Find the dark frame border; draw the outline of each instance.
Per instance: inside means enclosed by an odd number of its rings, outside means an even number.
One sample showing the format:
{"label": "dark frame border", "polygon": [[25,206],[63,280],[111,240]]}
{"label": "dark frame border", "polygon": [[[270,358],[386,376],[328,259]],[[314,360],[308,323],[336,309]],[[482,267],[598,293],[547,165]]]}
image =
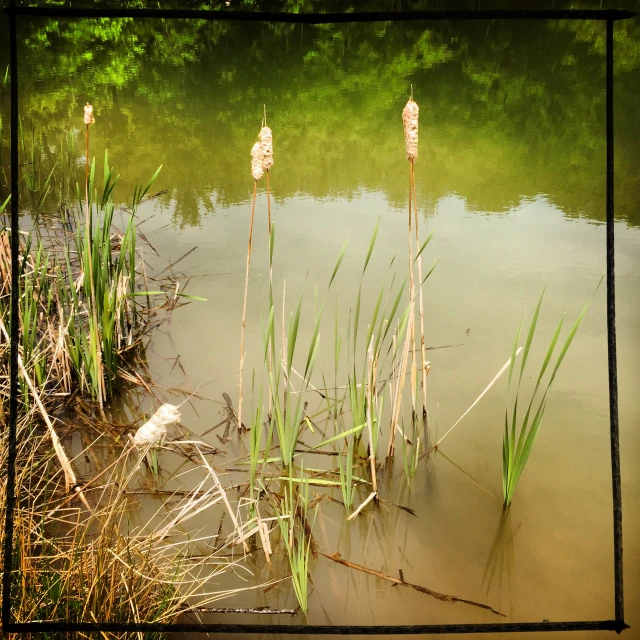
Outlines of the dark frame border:
{"label": "dark frame border", "polygon": [[[7,473],[7,504],[5,526],[2,608],[2,628],[6,633],[99,631],[110,632],[151,632],[264,633],[326,635],[365,635],[524,632],[545,632],[603,630],[620,632],[629,627],[624,620],[622,521],[615,310],[614,180],[613,45],[614,21],[635,17],[635,12],[616,10],[460,10],[303,14],[263,12],[151,9],[86,9],[66,7],[21,7],[12,0],[8,8],[10,35],[11,129],[11,255],[12,265],[10,367],[10,410]],[[191,19],[204,19],[214,21],[252,21],[315,24],[356,22],[512,19],[543,20],[553,19],[606,21],[606,289],[609,403],[614,549],[614,618],[610,620],[585,621],[463,624],[339,626],[327,625],[237,624],[75,623],[37,622],[15,623],[11,621],[11,599],[10,592],[13,557],[18,394],[18,332],[13,330],[18,324],[19,193],[18,160],[18,79],[17,16],[26,17],[92,18],[112,17]]]}

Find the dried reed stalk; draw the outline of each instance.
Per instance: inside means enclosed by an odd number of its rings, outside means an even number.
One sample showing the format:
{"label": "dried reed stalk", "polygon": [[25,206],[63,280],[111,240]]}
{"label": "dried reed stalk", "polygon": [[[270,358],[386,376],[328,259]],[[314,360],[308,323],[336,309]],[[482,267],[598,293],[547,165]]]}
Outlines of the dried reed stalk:
{"label": "dried reed stalk", "polygon": [[[412,326],[408,326],[406,330],[406,334],[397,377],[392,383],[393,392],[392,395],[392,410],[389,441],[387,453],[387,459],[393,458],[394,454],[394,445],[395,431],[399,430],[402,434],[405,437],[398,424],[405,378],[409,359],[409,349],[412,343],[410,336],[412,332]],[[410,312],[408,320],[408,325],[413,325],[414,319],[414,315]]]}
{"label": "dried reed stalk", "polygon": [[[196,448],[209,475],[214,482],[214,486],[217,490],[226,507],[235,529],[240,538],[242,534],[241,529],[239,524],[228,500],[226,492],[213,468],[209,464],[199,448],[196,444]],[[246,541],[243,541],[243,547],[246,553],[249,550]]]}
{"label": "dried reed stalk", "polygon": [[[52,423],[33,382],[30,377],[23,363],[21,355],[18,353],[18,366],[25,381],[30,390],[35,402],[48,429],[56,455],[64,472],[66,488],[68,492],[71,488],[76,493],[91,514],[92,510],[82,490],[78,485],[74,471]],[[0,318],[0,330],[4,336],[5,340],[9,342],[10,338],[2,318]]]}
{"label": "dried reed stalk", "polygon": [[376,501],[378,493],[376,471],[376,452],[374,448],[374,443],[372,417],[371,413],[372,409],[372,404],[376,396],[375,381],[376,377],[375,372],[375,364],[373,343],[374,337],[372,336],[368,349],[367,358],[367,366],[368,370],[367,383],[367,403],[366,418],[369,435],[370,449],[370,464],[372,479],[373,494]]}
{"label": "dried reed stalk", "polygon": [[[412,317],[415,312],[415,289],[413,269],[412,244],[413,244],[412,233],[413,177],[412,166],[418,155],[418,119],[419,109],[417,104],[410,98],[402,112],[404,131],[406,156],[410,164],[409,204],[408,209],[409,261],[410,310]],[[413,365],[415,365],[415,327],[412,322],[410,335],[412,348],[411,347]],[[415,419],[415,401],[413,404],[413,414],[412,418]],[[419,243],[416,248],[416,252],[419,251]],[[414,392],[412,388],[412,399],[414,399]]]}
{"label": "dried reed stalk", "polygon": [[242,388],[244,359],[245,357],[244,342],[246,323],[246,314],[248,287],[252,245],[252,239],[257,191],[257,182],[263,177],[262,154],[262,149],[260,143],[256,142],[253,146],[251,152],[251,170],[254,181],[254,186],[252,202],[249,234],[247,252],[246,269],[241,330],[240,360],[238,390],[238,430],[242,431]]}

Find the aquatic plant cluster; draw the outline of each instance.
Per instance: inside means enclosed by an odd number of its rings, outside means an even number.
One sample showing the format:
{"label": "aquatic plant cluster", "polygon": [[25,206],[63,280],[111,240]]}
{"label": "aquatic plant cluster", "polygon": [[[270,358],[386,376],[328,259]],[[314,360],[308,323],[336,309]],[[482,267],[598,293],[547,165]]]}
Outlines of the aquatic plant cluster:
{"label": "aquatic plant cluster", "polygon": [[[20,439],[15,577],[17,618],[161,622],[215,611],[209,604],[247,589],[211,589],[211,579],[244,561],[226,552],[241,544],[245,553],[261,549],[270,568],[277,552],[289,566],[287,574],[270,578],[267,585],[290,578],[299,611],[308,614],[312,558],[320,554],[312,531],[321,501],[341,502],[348,522],[385,500],[379,477],[389,475],[400,445],[406,481],[410,483],[419,466],[508,370],[502,462],[504,508],[511,503],[542,423],[553,381],[590,304],[586,304],[551,365],[563,325],[561,318],[540,368],[532,395],[525,401],[521,385],[536,330],[544,289],[535,309],[523,349],[520,345],[521,322],[508,360],[464,415],[438,440],[430,426],[424,288],[439,262],[437,256],[423,275],[422,264],[434,232],[421,241],[414,165],[418,158],[419,108],[412,95],[402,112],[406,157],[409,167],[407,263],[379,287],[371,315],[361,318],[362,302],[370,288],[366,275],[377,243],[378,224],[372,233],[346,329],[339,326],[337,298],[333,326],[332,372],[316,372],[325,309],[348,248],[346,241],[338,255],[324,293],[315,288],[311,336],[304,345],[301,328],[304,291],[287,314],[286,281],[276,301],[273,274],[277,224],[272,220],[270,173],[274,166],[273,134],[264,117],[250,156],[253,182],[240,332],[237,409],[225,393],[226,430],[221,440],[249,437],[248,453],[228,466],[228,474],[245,465],[238,504],[234,506],[208,457],[219,451],[183,427],[179,406],[164,402],[150,417],[136,406],[129,424],[118,424],[110,410],[110,400],[127,397],[132,386],[157,399],[144,359],[146,340],[185,294],[174,279],[163,280],[148,273],[136,220],[160,169],[145,183],[136,183],[130,205],[121,213],[124,231],[116,228],[113,192],[118,179],[105,152],[102,186],[97,188],[95,161],[89,162],[90,128],[96,121],[91,104],[84,105],[86,160],[83,192],[75,180],[75,204],[71,204],[73,137],[65,140],[67,157],[61,159],[62,176],[41,176],[34,163],[25,162],[22,177],[32,203],[32,229],[20,237],[19,327],[11,327],[9,309],[11,286],[10,236],[6,227],[0,236],[0,364],[8,381],[9,334],[20,332]],[[251,420],[243,422],[245,337],[258,184],[266,176],[269,303],[262,319],[262,371],[251,371]],[[159,477],[159,453],[165,449],[183,456],[199,479],[176,503],[174,492],[147,521],[131,530],[129,516],[135,481],[145,466],[152,479]],[[83,420],[118,452],[108,464],[96,464],[95,476],[80,483],[63,443],[74,420]],[[340,557],[322,553],[327,559],[449,602],[460,602],[502,615],[490,606],[407,583]],[[216,537],[189,530],[190,518],[223,511]],[[58,186],[59,224],[40,222],[51,191]],[[522,356],[514,398],[509,397],[519,352]],[[330,461],[320,469],[309,465],[311,456]],[[95,456],[95,442],[85,442],[84,454]],[[2,485],[0,507],[4,509],[7,489]],[[522,402],[528,405],[523,419],[517,412]],[[29,157],[21,127],[21,151]],[[32,135],[31,156],[37,157],[36,142]],[[1,456],[6,457],[7,442],[3,434]],[[2,383],[2,400],[8,396],[8,384]],[[134,436],[128,431],[141,422]],[[30,473],[40,470],[33,484]],[[312,411],[312,397],[320,399]]]}
{"label": "aquatic plant cluster", "polygon": [[[423,278],[422,259],[433,235],[433,230],[421,245],[414,165],[418,158],[419,108],[412,95],[402,112],[406,157],[409,163],[408,235],[408,268],[401,284],[395,287],[395,277],[380,288],[371,318],[361,319],[360,312],[365,274],[375,248],[378,226],[374,230],[362,269],[360,285],[346,331],[347,373],[346,384],[337,384],[341,360],[343,331],[338,327],[337,300],[334,333],[334,385],[330,386],[322,372],[322,387],[313,386],[312,377],[319,347],[323,310],[348,246],[346,242],[337,258],[326,292],[321,295],[316,287],[312,337],[303,352],[300,371],[295,368],[303,294],[286,321],[285,286],[283,287],[281,336],[278,347],[277,315],[272,282],[275,226],[269,218],[269,303],[263,333],[268,408],[263,407],[263,389],[254,390],[258,407],[251,425],[250,468],[250,492],[253,515],[261,495],[269,497],[281,528],[297,599],[303,613],[308,609],[306,579],[311,530],[308,515],[308,485],[340,488],[348,521],[379,500],[378,475],[393,464],[397,441],[401,441],[404,471],[408,480],[416,473],[420,459],[430,455],[508,369],[502,473],[504,505],[508,508],[530,455],[544,415],[552,383],[587,310],[588,303],[572,327],[558,354],[550,378],[543,384],[543,378],[552,360],[563,324],[561,319],[544,359],[523,420],[519,423],[518,402],[523,402],[520,384],[528,361],[544,293],[540,297],[531,322],[521,362],[515,399],[511,400],[508,395],[520,347],[521,323],[510,357],[484,391],[455,424],[440,439],[433,442],[429,424],[427,382],[431,364],[426,358],[424,286],[437,265],[437,257]],[[257,141],[251,152],[254,193],[252,201],[242,323],[244,336],[257,181],[262,177],[262,145]],[[312,455],[322,451],[337,458],[337,467],[311,471],[304,461],[304,453]],[[247,429],[242,422],[242,370],[245,354],[242,336],[238,403],[238,428]],[[275,479],[266,468],[281,465],[281,493],[277,493],[265,482]],[[385,455],[380,456],[379,441],[384,425],[388,425],[388,442]],[[309,447],[300,437],[308,430],[313,438],[318,430],[324,438]],[[308,409],[311,394],[322,397],[321,407],[313,413]],[[410,417],[404,409],[405,396],[411,399]],[[389,416],[384,416],[385,396],[388,400]],[[367,487],[364,495],[357,491],[358,486]],[[331,428],[334,434],[327,438],[326,428]],[[354,510],[354,503],[360,494],[360,503]]]}
{"label": "aquatic plant cluster", "polygon": [[[173,277],[159,278],[148,273],[136,226],[139,206],[152,197],[149,191],[161,168],[145,183],[136,183],[128,208],[118,212],[124,225],[116,225],[113,191],[118,180],[105,151],[102,187],[96,186],[95,163],[87,158],[84,190],[76,183],[74,204],[70,198],[74,173],[73,138],[68,136],[60,163],[43,179],[38,164],[25,162],[22,175],[31,227],[19,235],[19,327],[11,326],[10,304],[12,283],[11,236],[5,220],[0,236],[0,416],[1,420],[0,463],[6,468],[8,449],[6,422],[8,417],[10,334],[19,332],[19,407],[14,550],[13,615],[17,621],[44,619],[61,621],[170,622],[180,615],[205,610],[213,602],[238,591],[207,590],[208,581],[237,563],[222,556],[212,570],[210,560],[193,554],[198,542],[184,535],[183,520],[192,516],[188,500],[176,510],[169,502],[163,518],[151,518],[131,531],[131,486],[145,462],[152,461],[168,427],[180,421],[179,409],[166,404],[132,436],[114,417],[113,401],[135,388],[152,389],[145,361],[146,342],[180,301],[191,298]],[[96,475],[85,481],[77,472],[78,460],[67,453],[67,446],[80,436],[84,453],[96,461]],[[23,157],[39,157],[35,135],[28,153],[22,126],[18,132]],[[84,107],[85,141],[89,150],[89,128],[96,120],[91,104]],[[6,476],[0,485],[0,515],[4,524],[6,509]],[[208,491],[212,504],[221,500],[224,490],[218,482]],[[97,462],[106,443],[116,458],[104,465]],[[44,209],[54,199],[58,216],[51,216]],[[0,206],[2,217],[11,198],[7,198]],[[159,546],[157,541],[171,535],[171,541]],[[220,549],[229,544],[222,538]]]}

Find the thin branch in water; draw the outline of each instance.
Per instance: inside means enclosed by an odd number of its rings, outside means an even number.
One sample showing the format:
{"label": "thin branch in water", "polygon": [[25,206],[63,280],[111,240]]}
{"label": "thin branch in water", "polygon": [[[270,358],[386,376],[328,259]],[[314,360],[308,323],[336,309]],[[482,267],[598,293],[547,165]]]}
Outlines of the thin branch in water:
{"label": "thin branch in water", "polygon": [[320,553],[324,557],[344,566],[375,576],[401,586],[406,586],[437,599],[446,602],[459,602],[487,610],[499,616],[506,617],[504,614],[488,605],[471,600],[465,599],[435,591],[419,585],[413,584],[372,569],[351,562],[343,559],[339,553],[335,553],[331,555]]}

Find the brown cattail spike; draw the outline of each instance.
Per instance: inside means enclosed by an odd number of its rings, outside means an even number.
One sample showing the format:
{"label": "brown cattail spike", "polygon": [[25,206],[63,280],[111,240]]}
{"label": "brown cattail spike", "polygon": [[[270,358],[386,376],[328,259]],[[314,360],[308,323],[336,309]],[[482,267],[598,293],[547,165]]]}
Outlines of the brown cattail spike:
{"label": "brown cattail spike", "polygon": [[87,102],[85,106],[84,107],[84,123],[87,125],[93,124],[95,123],[95,119],[93,115],[93,107]]}
{"label": "brown cattail spike", "polygon": [[263,176],[263,156],[261,144],[257,141],[253,146],[251,152],[251,169],[253,178],[256,182],[260,180]]}
{"label": "brown cattail spike", "polygon": [[268,171],[273,165],[273,140],[271,128],[264,126],[259,133],[259,137],[262,154],[262,167],[264,171]]}
{"label": "brown cattail spike", "polygon": [[402,112],[403,119],[406,153],[407,160],[412,162],[416,160],[418,156],[418,124],[419,108],[417,104],[410,98]]}

